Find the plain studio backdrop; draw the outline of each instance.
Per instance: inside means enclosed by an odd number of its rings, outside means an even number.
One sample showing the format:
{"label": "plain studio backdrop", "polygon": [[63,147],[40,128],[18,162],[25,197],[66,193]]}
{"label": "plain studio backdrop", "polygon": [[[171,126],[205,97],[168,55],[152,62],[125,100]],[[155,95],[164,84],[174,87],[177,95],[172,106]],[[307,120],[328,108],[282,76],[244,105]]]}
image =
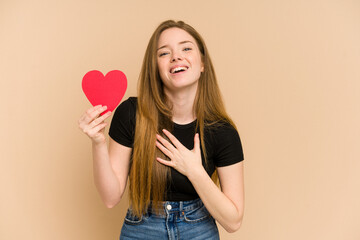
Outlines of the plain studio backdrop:
{"label": "plain studio backdrop", "polygon": [[77,121],[90,105],[81,89],[81,80],[86,72],[96,69],[105,73],[118,68],[128,76],[128,88],[124,99],[136,95],[137,80],[148,40],[159,23],[168,19],[183,20],[196,28],[205,39],[210,52],[227,109],[237,125],[243,144],[245,156],[245,213],[242,227],[237,233],[229,234],[220,227],[221,239],[270,240],[300,240],[305,239],[360,240],[359,220],[360,209],[360,0],[292,0],[174,1],[66,0],[62,1],[36,0],[0,0],[0,95],[1,109],[0,126],[1,130],[0,149],[0,239],[9,240],[21,239],[40,240],[90,240],[117,239],[128,204],[128,195],[114,209],[107,209],[101,200],[94,185],[92,171],[91,141],[78,128]]}

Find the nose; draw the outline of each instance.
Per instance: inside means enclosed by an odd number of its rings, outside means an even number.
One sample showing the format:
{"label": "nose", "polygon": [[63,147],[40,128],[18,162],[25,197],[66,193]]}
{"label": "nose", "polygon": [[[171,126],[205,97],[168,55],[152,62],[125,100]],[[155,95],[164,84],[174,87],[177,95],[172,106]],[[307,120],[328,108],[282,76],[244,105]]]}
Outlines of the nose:
{"label": "nose", "polygon": [[172,55],[171,62],[173,62],[177,61],[182,60],[182,58],[181,54],[180,54],[176,52],[175,51]]}

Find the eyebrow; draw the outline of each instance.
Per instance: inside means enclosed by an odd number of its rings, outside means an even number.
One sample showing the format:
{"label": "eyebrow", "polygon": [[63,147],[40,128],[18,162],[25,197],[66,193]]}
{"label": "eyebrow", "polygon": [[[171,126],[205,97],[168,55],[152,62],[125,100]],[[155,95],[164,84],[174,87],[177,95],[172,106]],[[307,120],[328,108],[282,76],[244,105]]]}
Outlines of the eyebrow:
{"label": "eyebrow", "polygon": [[[182,41],[177,44],[193,43],[192,44],[194,43],[188,40],[184,40],[186,41]],[[169,47],[167,46],[169,45],[165,45],[157,49],[157,51],[163,48]]]}

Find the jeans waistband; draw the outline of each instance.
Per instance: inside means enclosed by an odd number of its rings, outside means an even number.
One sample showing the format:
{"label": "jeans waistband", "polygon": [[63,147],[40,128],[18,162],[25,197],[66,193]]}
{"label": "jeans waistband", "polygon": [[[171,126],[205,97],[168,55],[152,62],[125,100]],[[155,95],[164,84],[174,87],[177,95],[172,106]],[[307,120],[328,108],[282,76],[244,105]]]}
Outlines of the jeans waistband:
{"label": "jeans waistband", "polygon": [[172,213],[182,212],[186,212],[199,208],[204,205],[200,198],[197,199],[188,201],[168,201],[162,202],[160,203],[158,208],[154,207],[151,203],[148,209],[148,213],[154,214],[157,215],[161,215],[165,216]]}

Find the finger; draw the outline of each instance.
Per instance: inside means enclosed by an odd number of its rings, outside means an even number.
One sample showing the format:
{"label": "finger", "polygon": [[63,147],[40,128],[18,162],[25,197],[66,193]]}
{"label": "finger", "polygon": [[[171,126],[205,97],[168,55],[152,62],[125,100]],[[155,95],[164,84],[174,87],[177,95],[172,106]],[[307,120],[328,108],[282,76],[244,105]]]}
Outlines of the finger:
{"label": "finger", "polygon": [[171,159],[172,159],[173,155],[168,149],[163,146],[160,142],[156,141],[156,145],[165,155]]}
{"label": "finger", "polygon": [[169,151],[173,152],[177,149],[174,146],[165,139],[159,135],[157,134],[156,136],[159,141],[160,141],[162,145],[166,147]]}
{"label": "finger", "polygon": [[90,108],[88,110],[87,109],[83,115],[82,114],[79,120],[79,124],[85,120],[86,120],[87,115],[90,115],[92,112],[101,107],[101,105],[97,105],[97,106]]}
{"label": "finger", "polygon": [[90,123],[92,120],[91,115],[92,113],[102,107],[100,106],[102,105],[98,105],[89,109],[84,113],[79,121],[80,122],[84,122],[86,124]]}
{"label": "finger", "polygon": [[90,122],[94,120],[97,117],[104,111],[107,109],[107,106],[103,106],[101,107],[96,107],[95,110],[91,111],[91,108],[90,110],[89,108],[90,111],[87,112],[86,117],[86,121]]}
{"label": "finger", "polygon": [[104,123],[100,124],[90,130],[89,131],[88,135],[91,137],[95,136],[95,135],[101,131],[102,129],[106,127],[107,123]]}
{"label": "finger", "polygon": [[88,109],[90,110],[90,114],[91,113],[97,110],[102,107],[104,106],[101,105],[98,105],[94,106],[95,107]]}
{"label": "finger", "polygon": [[[101,105],[99,105],[95,107],[88,110],[85,114],[85,120],[84,118],[81,122],[79,119],[79,128],[83,130],[84,133],[91,131],[91,129],[105,120],[106,118],[110,116],[105,114],[99,118],[95,118],[98,117],[100,112],[104,111],[107,107],[105,106],[101,107]],[[101,118],[104,116],[105,116],[105,118]]]}
{"label": "finger", "polygon": [[102,106],[93,111],[90,115],[94,117],[96,117],[100,115],[102,113],[107,110],[107,106],[103,106],[99,105]]}
{"label": "finger", "polygon": [[170,167],[174,167],[175,166],[172,161],[168,161],[160,158],[158,157],[156,158],[158,162],[162,163],[162,164]]}
{"label": "finger", "polygon": [[170,133],[170,132],[165,129],[163,129],[163,131],[165,134],[170,140],[172,142],[176,148],[182,148],[183,146],[177,139],[177,138]]}
{"label": "finger", "polygon": [[103,122],[111,115],[111,112],[110,111],[106,113],[100,117],[97,118],[91,122],[90,127],[94,127]]}
{"label": "finger", "polygon": [[200,142],[199,135],[200,134],[196,133],[194,139],[194,150],[193,148],[194,152],[198,152],[200,149]]}
{"label": "finger", "polygon": [[102,107],[102,105],[97,105],[93,107],[88,109],[82,116],[80,120],[84,120],[85,119],[87,115],[89,115],[98,109]]}

